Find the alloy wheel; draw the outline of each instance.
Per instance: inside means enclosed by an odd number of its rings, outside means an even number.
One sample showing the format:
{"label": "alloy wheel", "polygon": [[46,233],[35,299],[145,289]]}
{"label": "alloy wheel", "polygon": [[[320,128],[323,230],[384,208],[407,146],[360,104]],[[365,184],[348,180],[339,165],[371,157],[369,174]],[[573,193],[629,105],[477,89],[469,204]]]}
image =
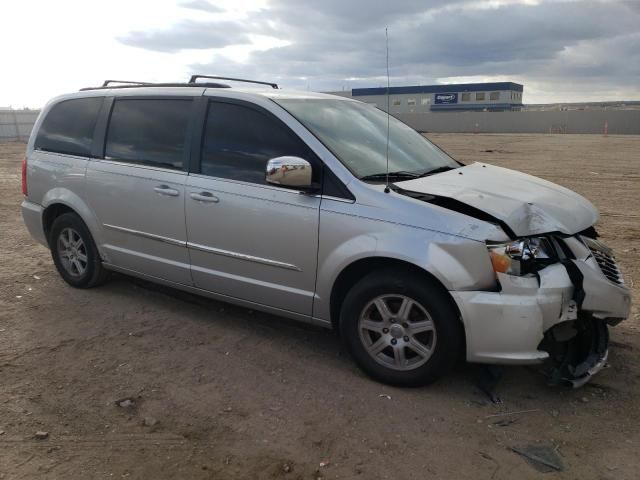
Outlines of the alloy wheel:
{"label": "alloy wheel", "polygon": [[435,324],[427,311],[419,302],[407,296],[394,294],[385,294],[375,298],[366,305],[359,318],[358,327],[360,339],[367,353],[377,362],[389,368],[403,371],[412,370],[426,363],[432,355],[436,347],[437,337]]}
{"label": "alloy wheel", "polygon": [[57,248],[61,264],[68,274],[75,277],[81,276],[86,272],[88,263],[88,258],[86,246],[82,238],[78,232],[72,228],[68,227],[62,230],[59,235],[57,241]]}

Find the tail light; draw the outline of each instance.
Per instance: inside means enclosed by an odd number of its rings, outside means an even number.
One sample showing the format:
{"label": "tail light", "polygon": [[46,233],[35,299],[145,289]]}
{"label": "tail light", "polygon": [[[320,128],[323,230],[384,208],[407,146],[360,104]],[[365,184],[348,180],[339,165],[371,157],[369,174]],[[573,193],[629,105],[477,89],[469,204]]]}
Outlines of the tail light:
{"label": "tail light", "polygon": [[25,157],[22,162],[21,172],[22,184],[22,191],[23,195],[27,196],[28,194],[27,181],[27,161],[26,157]]}

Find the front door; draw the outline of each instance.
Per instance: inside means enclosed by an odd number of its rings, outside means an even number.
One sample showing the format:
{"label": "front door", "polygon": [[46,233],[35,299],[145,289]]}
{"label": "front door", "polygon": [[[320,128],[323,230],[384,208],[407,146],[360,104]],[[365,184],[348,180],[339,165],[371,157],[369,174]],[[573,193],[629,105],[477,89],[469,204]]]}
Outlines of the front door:
{"label": "front door", "polygon": [[184,284],[191,284],[189,259],[186,247],[186,230],[184,210],[188,136],[188,126],[193,103],[192,99],[134,99],[125,97],[114,102],[106,137],[104,160],[90,161],[87,171],[87,187],[89,201],[102,228],[101,249],[106,254],[108,262],[116,266],[162,279]]}
{"label": "front door", "polygon": [[311,316],[315,288],[320,197],[289,189],[265,184],[265,169],[268,159],[285,155],[299,156],[311,162],[316,182],[321,172],[319,161],[306,145],[281,121],[262,109],[242,102],[215,100],[208,104],[198,171],[188,177],[186,188],[186,212],[189,249],[193,281],[197,287],[228,296]]}

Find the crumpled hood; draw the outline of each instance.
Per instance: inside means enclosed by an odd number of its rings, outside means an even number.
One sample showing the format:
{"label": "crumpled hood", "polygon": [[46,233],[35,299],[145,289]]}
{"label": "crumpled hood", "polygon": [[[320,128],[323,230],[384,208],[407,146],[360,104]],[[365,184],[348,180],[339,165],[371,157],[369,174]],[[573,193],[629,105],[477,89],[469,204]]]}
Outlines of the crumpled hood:
{"label": "crumpled hood", "polygon": [[526,236],[558,231],[565,234],[575,234],[595,224],[599,216],[597,209],[584,197],[561,186],[536,177],[515,171],[482,163],[475,163],[450,171],[422,178],[394,183],[400,188],[414,192],[452,199],[482,211],[505,223],[517,236]]}

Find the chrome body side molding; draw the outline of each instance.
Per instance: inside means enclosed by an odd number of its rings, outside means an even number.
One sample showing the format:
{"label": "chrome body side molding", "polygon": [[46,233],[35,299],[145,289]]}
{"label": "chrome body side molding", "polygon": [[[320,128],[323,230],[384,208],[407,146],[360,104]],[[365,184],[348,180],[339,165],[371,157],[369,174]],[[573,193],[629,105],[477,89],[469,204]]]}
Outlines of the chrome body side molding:
{"label": "chrome body side molding", "polygon": [[206,246],[190,242],[186,242],[187,247],[193,249],[205,252],[229,257],[253,262],[296,271],[303,271],[295,265],[270,259],[240,253],[216,248]]}

